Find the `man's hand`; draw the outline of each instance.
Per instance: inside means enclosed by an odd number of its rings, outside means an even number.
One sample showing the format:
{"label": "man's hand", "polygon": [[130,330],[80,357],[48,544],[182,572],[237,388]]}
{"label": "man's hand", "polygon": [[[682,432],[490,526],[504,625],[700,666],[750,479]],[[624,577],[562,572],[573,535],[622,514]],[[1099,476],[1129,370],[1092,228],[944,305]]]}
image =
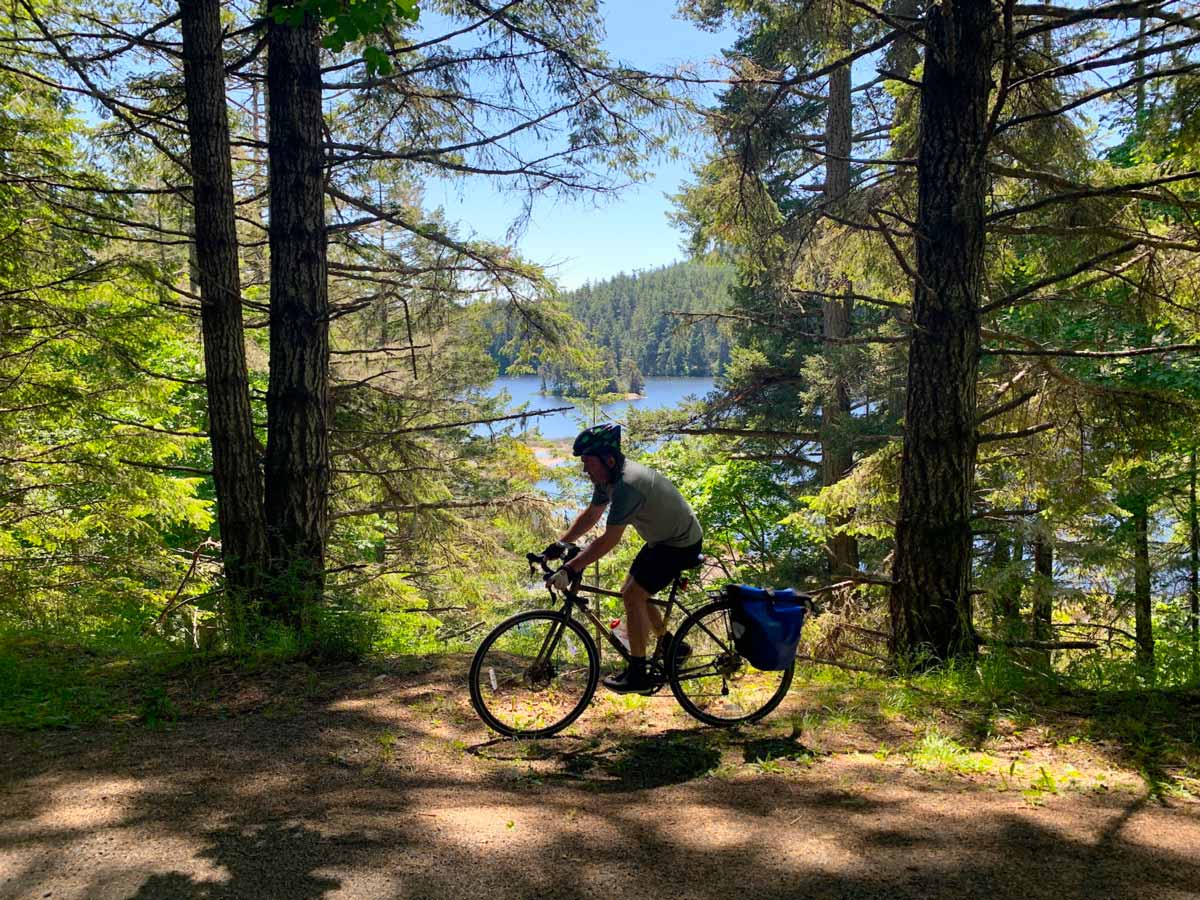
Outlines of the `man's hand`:
{"label": "man's hand", "polygon": [[560,591],[567,592],[571,587],[579,582],[582,574],[568,565],[564,565],[546,579],[547,583]]}
{"label": "man's hand", "polygon": [[542,555],[547,560],[553,560],[561,558],[566,551],[567,545],[560,541],[555,541],[547,546]]}

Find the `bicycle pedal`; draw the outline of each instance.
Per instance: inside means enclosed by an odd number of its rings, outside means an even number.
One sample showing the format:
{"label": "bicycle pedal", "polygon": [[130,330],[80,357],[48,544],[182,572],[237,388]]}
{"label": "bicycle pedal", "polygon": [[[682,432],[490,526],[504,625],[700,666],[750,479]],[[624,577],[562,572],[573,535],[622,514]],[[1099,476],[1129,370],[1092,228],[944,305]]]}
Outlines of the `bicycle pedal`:
{"label": "bicycle pedal", "polygon": [[648,673],[653,680],[652,685],[644,691],[639,693],[649,696],[657,693],[667,686],[668,680],[665,671],[657,667]]}

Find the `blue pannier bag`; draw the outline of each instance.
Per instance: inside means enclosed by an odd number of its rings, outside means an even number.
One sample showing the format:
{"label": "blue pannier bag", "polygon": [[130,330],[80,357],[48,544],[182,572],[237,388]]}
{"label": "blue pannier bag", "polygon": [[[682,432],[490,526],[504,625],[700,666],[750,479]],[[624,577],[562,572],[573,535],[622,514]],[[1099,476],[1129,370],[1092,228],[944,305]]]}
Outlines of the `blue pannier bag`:
{"label": "blue pannier bag", "polygon": [[807,596],[798,594],[791,588],[771,590],[742,585],[730,585],[727,589],[730,597],[737,601],[731,613],[731,623],[736,650],[755,668],[766,671],[787,669],[793,664],[802,626],[807,609]]}

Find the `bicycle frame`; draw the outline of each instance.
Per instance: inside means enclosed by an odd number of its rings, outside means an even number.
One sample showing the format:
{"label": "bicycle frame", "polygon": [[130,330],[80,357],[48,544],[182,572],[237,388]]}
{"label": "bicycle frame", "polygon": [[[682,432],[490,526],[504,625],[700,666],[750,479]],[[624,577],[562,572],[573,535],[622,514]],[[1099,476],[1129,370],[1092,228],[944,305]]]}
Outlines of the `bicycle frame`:
{"label": "bicycle frame", "polygon": [[[632,654],[614,635],[601,618],[587,604],[586,600],[579,597],[579,592],[621,599],[621,593],[588,585],[579,584],[571,591],[561,594],[563,605],[560,611],[566,618],[573,618],[573,613],[576,608],[605,636],[610,646],[629,664],[632,660]],[[674,577],[666,600],[649,597],[648,602],[663,608],[663,618],[665,623],[676,604],[682,609],[684,619],[693,611],[679,599],[679,593],[687,584],[688,578],[681,572]],[[551,656],[556,648],[565,626],[550,630],[535,659],[535,664],[541,664]],[[535,562],[540,565],[545,575],[552,572],[543,558],[534,554],[526,554],[532,573]],[[553,604],[557,604],[561,596],[552,586],[546,585]],[[654,656],[650,659],[661,666],[665,661]],[[720,643],[719,637],[709,634]]]}
{"label": "bicycle frame", "polygon": [[[576,593],[565,595],[562,611],[567,617],[571,617],[574,609],[578,609],[606,638],[609,645],[628,663],[632,658],[631,652],[613,635],[611,630],[595,611],[579,598],[578,592],[617,598],[621,597],[621,593],[587,585],[579,585],[576,589]],[[663,620],[667,620],[674,606],[678,603],[685,615],[690,612],[684,604],[676,599],[684,578],[677,576],[672,583],[667,601],[651,597],[648,602],[663,608]]]}

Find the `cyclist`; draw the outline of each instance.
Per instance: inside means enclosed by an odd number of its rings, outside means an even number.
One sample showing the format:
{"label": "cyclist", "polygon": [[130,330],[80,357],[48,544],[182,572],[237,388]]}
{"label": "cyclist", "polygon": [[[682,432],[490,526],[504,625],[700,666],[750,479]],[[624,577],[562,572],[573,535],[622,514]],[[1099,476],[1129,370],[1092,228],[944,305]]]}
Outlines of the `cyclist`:
{"label": "cyclist", "polygon": [[563,535],[546,549],[545,556],[552,560],[562,555],[565,543],[577,540],[599,522],[605,507],[609,507],[605,530],[549,579],[557,588],[566,590],[580,579],[586,566],[616,548],[627,526],[631,524],[645,542],[634,561],[621,590],[632,661],[623,673],[603,679],[606,687],[619,693],[646,692],[656,684],[647,672],[646,647],[651,632],[661,639],[664,652],[668,650],[671,638],[657,607],[647,602],[650,596],[668,586],[679,572],[698,564],[702,542],[702,531],[695,514],[672,482],[660,473],[624,457],[621,451],[621,427],[614,424],[602,424],[582,431],[574,441],[573,454],[581,459],[582,467],[594,486],[592,500]]}

